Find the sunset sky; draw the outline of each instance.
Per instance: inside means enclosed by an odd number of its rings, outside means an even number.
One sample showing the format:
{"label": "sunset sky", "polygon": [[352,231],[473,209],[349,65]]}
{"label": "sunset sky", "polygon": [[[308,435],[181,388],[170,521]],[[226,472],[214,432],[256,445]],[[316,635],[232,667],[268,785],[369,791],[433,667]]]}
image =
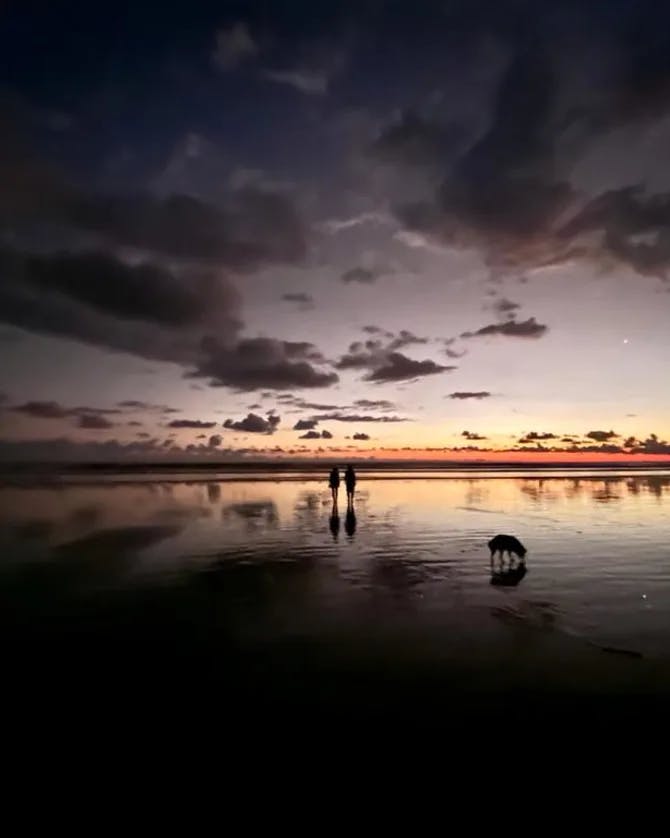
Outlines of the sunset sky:
{"label": "sunset sky", "polygon": [[670,11],[650,0],[571,2],[383,2],[109,2],[26,1],[1,4],[0,23],[0,460],[222,460],[243,457],[553,459],[670,460]]}

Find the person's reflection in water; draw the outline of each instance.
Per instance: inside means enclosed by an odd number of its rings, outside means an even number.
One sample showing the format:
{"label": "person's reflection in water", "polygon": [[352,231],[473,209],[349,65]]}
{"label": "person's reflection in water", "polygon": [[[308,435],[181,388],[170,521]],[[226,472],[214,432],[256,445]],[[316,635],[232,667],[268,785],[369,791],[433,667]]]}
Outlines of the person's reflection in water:
{"label": "person's reflection in water", "polygon": [[355,472],[352,466],[348,465],[345,472],[345,482],[347,494],[347,501],[349,507],[353,508],[354,495],[356,483],[356,477]]}
{"label": "person's reflection in water", "polygon": [[337,541],[339,533],[340,527],[340,518],[335,507],[329,519],[329,524],[331,533],[333,537],[333,540]]}
{"label": "person's reflection in water", "polygon": [[353,538],[356,528],[356,524],[357,524],[355,512],[352,506],[347,509],[345,521],[345,530],[347,534],[350,538]]}

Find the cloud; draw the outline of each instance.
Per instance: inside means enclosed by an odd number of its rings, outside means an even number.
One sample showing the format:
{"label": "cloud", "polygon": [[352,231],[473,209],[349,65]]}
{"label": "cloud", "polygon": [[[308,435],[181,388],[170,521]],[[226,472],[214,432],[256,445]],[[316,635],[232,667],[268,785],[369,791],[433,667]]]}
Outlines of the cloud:
{"label": "cloud", "polygon": [[298,439],[321,439],[321,432],[310,430],[303,434]]}
{"label": "cloud", "polygon": [[610,440],[610,439],[618,437],[619,435],[611,430],[609,431],[596,430],[588,432],[585,436],[590,439],[594,440],[598,442],[605,442]]}
{"label": "cloud", "polygon": [[252,433],[273,434],[280,422],[280,417],[276,415],[268,415],[266,419],[254,413],[249,413],[244,419],[237,421],[228,418],[224,423],[223,427],[229,430]]}
{"label": "cloud", "polygon": [[10,409],[16,412],[23,413],[34,417],[46,419],[60,419],[71,415],[70,409],[65,408],[56,402],[52,401],[31,401]]}
{"label": "cloud", "polygon": [[412,420],[406,418],[395,416],[379,416],[355,414],[343,414],[339,412],[323,414],[316,415],[312,418],[314,422],[330,421],[336,421],[352,423],[392,423],[407,422]]}
{"label": "cloud", "polygon": [[108,429],[114,426],[113,424],[103,416],[95,414],[82,413],[78,418],[78,427],[85,429],[94,429],[98,430],[103,429]]}
{"label": "cloud", "polygon": [[521,307],[519,303],[514,302],[504,297],[503,297],[496,300],[493,304],[493,310],[501,317],[507,318],[508,317],[514,317],[517,310]]}
{"label": "cloud", "polygon": [[534,431],[526,434],[523,438],[519,439],[519,444],[525,444],[533,442],[543,441],[556,439],[558,438],[556,434],[545,432],[534,432]]}
{"label": "cloud", "polygon": [[368,375],[364,376],[364,380],[374,382],[381,382],[400,381],[454,370],[457,367],[440,365],[431,360],[416,361],[398,352],[392,352],[386,358],[383,364],[372,370]]}
{"label": "cloud", "polygon": [[222,436],[219,434],[214,434],[209,437],[208,442],[208,446],[211,448],[215,448],[219,447],[222,443]]}
{"label": "cloud", "polygon": [[281,298],[284,302],[297,303],[301,310],[306,310],[314,308],[314,298],[309,294],[300,292],[298,293],[284,293]]}
{"label": "cloud", "polygon": [[146,192],[112,193],[85,191],[55,174],[53,170],[24,151],[24,143],[15,143],[11,148],[4,137],[4,155],[0,153],[0,179],[5,187],[0,198],[0,223],[9,220],[13,226],[28,225],[34,233],[43,228],[45,235],[56,228],[69,237],[85,235],[97,237],[101,248],[119,246],[131,247],[184,260],[213,260],[221,267],[249,270],[274,262],[294,262],[302,260],[305,254],[305,230],[294,205],[287,195],[279,191],[251,186],[222,192],[216,204],[190,194],[172,193],[162,198]]}
{"label": "cloud", "polygon": [[387,349],[393,351],[412,345],[423,344],[427,344],[430,339],[423,337],[418,337],[408,330],[402,329],[397,335],[393,337],[390,343],[388,344]]}
{"label": "cloud", "polygon": [[384,337],[391,339],[394,338],[394,333],[388,331],[374,325],[366,325],[362,327],[362,331],[368,334],[377,336]]}
{"label": "cloud", "polygon": [[482,441],[488,438],[480,435],[476,433],[470,432],[466,430],[462,432],[461,436],[462,436],[471,441]]}
{"label": "cloud", "polygon": [[212,428],[216,426],[216,422],[210,421],[181,419],[177,420],[173,420],[166,426],[173,429],[193,429]]}
{"label": "cloud", "polygon": [[310,430],[314,428],[318,423],[318,421],[313,419],[309,420],[304,420],[302,419],[297,421],[295,425],[293,426],[293,430]]}
{"label": "cloud", "polygon": [[379,274],[371,269],[363,267],[355,267],[343,273],[340,278],[343,283],[351,283],[370,284],[375,282],[378,278]]}
{"label": "cloud", "polygon": [[667,278],[670,267],[670,193],[647,194],[640,184],[603,193],[584,206],[559,232],[564,237],[571,238],[598,231],[603,235],[600,240],[602,251],[617,260],[631,267],[639,273]]}
{"label": "cloud", "polygon": [[305,252],[304,230],[294,207],[285,195],[249,188],[234,192],[223,209],[194,197],[176,194],[161,199],[147,196],[85,196],[76,201],[67,220],[82,229],[97,233],[118,244],[135,246],[182,259],[215,260],[232,268],[247,270],[272,262],[294,262],[302,259]]}
{"label": "cloud", "polygon": [[491,397],[491,393],[487,391],[457,391],[449,394],[448,398],[453,399],[461,400],[474,399],[479,400]]}
{"label": "cloud", "polygon": [[259,388],[270,388],[274,389],[328,387],[339,380],[337,373],[321,371],[313,365],[326,362],[323,357],[312,343],[283,341],[267,338],[247,338],[230,347],[213,338],[209,338],[202,343],[202,354],[191,376],[208,378],[211,386],[227,386],[240,390],[253,390]]}
{"label": "cloud", "polygon": [[370,436],[368,434],[364,433],[355,433],[352,437],[353,440],[364,441],[370,440]]}
{"label": "cloud", "polygon": [[251,35],[245,22],[238,22],[226,29],[219,29],[216,34],[216,47],[211,56],[213,64],[220,70],[227,71],[235,68],[248,59],[255,57],[260,51],[258,45]]}
{"label": "cloud", "polygon": [[369,370],[368,374],[363,377],[363,381],[379,382],[407,380],[426,375],[455,370],[457,367],[440,365],[431,360],[416,361],[395,350],[399,347],[415,344],[423,344],[428,342],[428,338],[419,338],[407,330],[402,330],[398,334],[384,333],[391,340],[386,344],[380,339],[369,339],[364,342],[356,341],[350,344],[348,352],[339,358],[335,365],[339,369],[354,369]]}
{"label": "cloud", "polygon": [[533,316],[524,321],[520,321],[510,320],[500,323],[491,324],[483,327],[474,332],[465,332],[461,334],[461,338],[468,338],[485,336],[498,335],[509,337],[528,338],[538,338],[543,336],[548,330],[548,326],[538,323]]}
{"label": "cloud", "polygon": [[639,454],[670,454],[670,444],[664,440],[659,440],[656,434],[652,434],[643,442],[636,441],[636,443],[632,449],[632,453]]}
{"label": "cloud", "polygon": [[36,418],[51,420],[56,419],[77,418],[78,427],[92,429],[103,429],[113,427],[112,423],[105,419],[105,415],[115,415],[121,413],[120,409],[108,408],[99,408],[84,406],[66,407],[55,401],[30,401],[10,408],[12,412],[24,414]]}
{"label": "cloud", "polygon": [[328,90],[329,82],[329,78],[324,70],[302,69],[280,70],[269,70],[263,71],[262,76],[266,79],[273,82],[289,86],[304,94],[311,95],[324,95]]}
{"label": "cloud", "polygon": [[172,414],[181,412],[181,409],[168,406],[161,404],[154,404],[139,400],[124,400],[116,403],[118,407],[130,410],[147,411],[154,411],[168,414]]}
{"label": "cloud", "polygon": [[321,433],[321,437],[324,439],[331,439],[333,438],[333,434],[327,430],[323,430]]}
{"label": "cloud", "polygon": [[425,118],[411,110],[406,110],[400,116],[399,120],[385,128],[370,147],[370,153],[381,161],[407,166],[421,166],[443,168],[446,158],[453,156],[455,149],[463,141],[463,129],[455,125],[445,126]]}
{"label": "cloud", "polygon": [[150,263],[126,264],[111,254],[100,252],[69,253],[65,252],[38,256],[5,249],[0,251],[0,273],[4,279],[0,287],[0,317],[3,321],[30,331],[74,339],[82,342],[156,359],[188,364],[196,359],[203,334],[210,329],[224,337],[235,338],[239,328],[239,294],[213,272],[191,270],[171,271]]}
{"label": "cloud", "polygon": [[388,410],[395,409],[396,405],[390,401],[382,399],[378,400],[362,399],[354,400],[354,406],[365,409],[371,409]]}

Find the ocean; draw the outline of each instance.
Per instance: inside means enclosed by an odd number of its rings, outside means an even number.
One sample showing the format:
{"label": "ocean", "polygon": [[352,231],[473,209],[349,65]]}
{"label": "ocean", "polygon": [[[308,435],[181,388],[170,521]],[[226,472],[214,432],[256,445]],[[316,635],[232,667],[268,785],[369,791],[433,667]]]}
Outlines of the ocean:
{"label": "ocean", "polygon": [[[57,681],[61,691],[75,684],[105,695],[127,690],[188,690],[221,697],[241,708],[265,702],[287,706],[325,702],[335,710],[380,712],[380,706],[410,709],[432,697],[486,700],[489,695],[664,696],[670,682],[670,470],[388,470],[360,469],[352,514],[342,485],[335,516],[326,470],[67,472],[5,474],[0,485],[0,618],[13,643],[4,667],[15,681],[43,689]],[[498,533],[516,535],[528,550],[524,564],[492,561],[486,543]]]}

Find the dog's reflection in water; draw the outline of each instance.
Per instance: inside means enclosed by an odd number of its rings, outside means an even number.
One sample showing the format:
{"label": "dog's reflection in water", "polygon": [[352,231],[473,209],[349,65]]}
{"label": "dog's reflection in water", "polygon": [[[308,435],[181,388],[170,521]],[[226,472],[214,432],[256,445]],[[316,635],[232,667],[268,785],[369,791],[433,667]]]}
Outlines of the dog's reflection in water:
{"label": "dog's reflection in water", "polygon": [[526,561],[522,559],[517,562],[511,559],[505,567],[502,559],[496,570],[492,559],[491,564],[491,575],[490,584],[498,586],[505,586],[510,587],[518,585],[527,573]]}

